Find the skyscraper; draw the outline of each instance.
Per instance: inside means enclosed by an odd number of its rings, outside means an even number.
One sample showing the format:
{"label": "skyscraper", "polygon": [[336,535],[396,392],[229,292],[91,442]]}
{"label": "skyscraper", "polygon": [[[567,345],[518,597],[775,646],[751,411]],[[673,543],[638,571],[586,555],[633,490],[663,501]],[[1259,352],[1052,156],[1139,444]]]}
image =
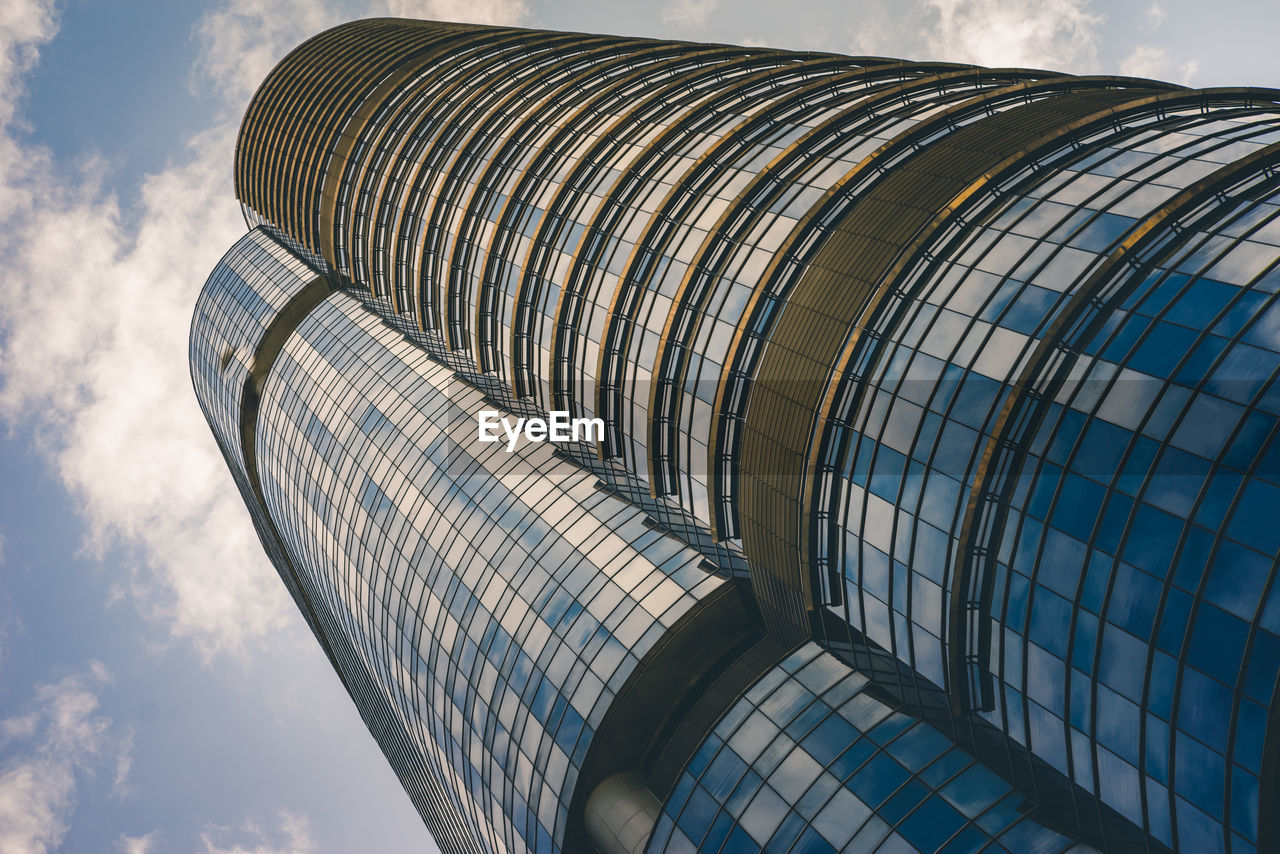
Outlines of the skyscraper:
{"label": "skyscraper", "polygon": [[[441,847],[447,851],[928,850],[1273,850],[1279,743],[1280,591],[1274,581],[1280,542],[1280,306],[1280,92],[1245,89],[1191,90],[1153,81],[395,20],[345,24],[303,43],[270,74],[250,104],[237,145],[236,188],[252,231],[219,263],[196,306],[191,353],[195,389],[271,558]],[[599,421],[599,441],[548,442],[546,430],[485,442],[484,424],[551,414]]]}

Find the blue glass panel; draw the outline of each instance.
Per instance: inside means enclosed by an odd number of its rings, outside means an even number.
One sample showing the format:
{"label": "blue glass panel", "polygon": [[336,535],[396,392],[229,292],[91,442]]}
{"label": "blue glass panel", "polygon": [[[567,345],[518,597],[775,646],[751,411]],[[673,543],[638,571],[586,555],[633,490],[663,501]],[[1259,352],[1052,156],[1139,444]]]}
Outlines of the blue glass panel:
{"label": "blue glass panel", "polygon": [[963,381],[960,385],[950,417],[955,420],[974,428],[981,428],[987,419],[991,417],[997,398],[1002,392],[1003,384],[976,373],[966,373]]}
{"label": "blue glass panel", "polygon": [[1190,516],[1197,495],[1212,466],[1208,461],[1173,447],[1166,447],[1148,484],[1143,500],[1183,518]]}
{"label": "blue glass panel", "polygon": [[1231,829],[1252,842],[1257,840],[1258,814],[1258,777],[1236,766],[1232,770],[1231,805]]}
{"label": "blue glass panel", "polygon": [[1025,504],[1028,514],[1037,519],[1042,521],[1046,519],[1051,506],[1061,470],[1057,467],[1053,467],[1053,472],[1043,471],[1034,476],[1029,483],[1029,494]]}
{"label": "blue glass panel", "polygon": [[980,831],[971,826],[965,826],[954,839],[943,848],[939,850],[939,854],[974,854],[983,849],[987,842],[988,837]]}
{"label": "blue glass panel", "polygon": [[763,784],[763,778],[752,769],[742,779],[735,788],[733,792],[725,803],[725,807],[734,813],[740,815],[742,810]]}
{"label": "blue glass panel", "polygon": [[1142,814],[1140,777],[1136,768],[1107,749],[1100,747],[1096,752],[1097,770],[1099,793],[1103,800],[1123,815],[1136,823],[1140,823]]}
{"label": "blue glass panel", "polygon": [[1080,610],[1075,613],[1076,623],[1074,633],[1072,637],[1072,645],[1071,658],[1072,664],[1088,674],[1092,673],[1095,654],[1099,621],[1097,617],[1087,611]]}
{"label": "blue glass panel", "polygon": [[1263,703],[1270,703],[1280,666],[1280,639],[1266,630],[1260,630],[1255,633],[1252,649],[1250,653],[1245,683],[1245,692],[1251,697]]}
{"label": "blue glass panel", "polygon": [[1052,515],[1053,525],[1079,540],[1088,541],[1105,499],[1105,491],[1103,487],[1074,473],[1067,473],[1064,479],[1061,492]]}
{"label": "blue glass panel", "polygon": [[1182,356],[1193,348],[1197,335],[1193,330],[1167,323],[1158,321],[1151,326],[1146,336],[1139,345],[1129,361],[1129,367],[1156,377],[1170,377]]}
{"label": "blue glass panel", "polygon": [[1155,316],[1165,309],[1185,287],[1192,277],[1182,272],[1171,272],[1153,288],[1139,304],[1139,311],[1148,316]]}
{"label": "blue glass panel", "polygon": [[874,744],[868,740],[860,740],[855,742],[839,757],[831,765],[830,770],[833,775],[843,780],[849,778],[858,771],[876,749]]}
{"label": "blue glass panel", "polygon": [[1160,648],[1172,654],[1180,654],[1181,647],[1189,622],[1193,600],[1191,596],[1174,587],[1169,587],[1166,593],[1166,600],[1161,618],[1157,644]]}
{"label": "blue glass panel", "polygon": [[1229,535],[1264,554],[1276,555],[1280,551],[1280,525],[1276,525],[1276,511],[1280,506],[1280,487],[1254,478],[1246,486],[1243,494],[1233,513],[1228,529]]}
{"label": "blue glass panel", "polygon": [[1205,385],[1207,391],[1242,404],[1251,402],[1261,392],[1257,402],[1259,408],[1273,415],[1280,411],[1275,395],[1275,385],[1268,386],[1268,380],[1280,365],[1280,355],[1271,350],[1250,346],[1238,341],[1232,344]]}
{"label": "blue glass panel", "polygon": [[1139,765],[1140,728],[1141,714],[1138,706],[1101,685],[1097,689],[1098,712],[1097,716],[1098,740],[1113,752],[1134,766]]}
{"label": "blue glass panel", "polygon": [[1121,563],[1116,573],[1111,598],[1107,606],[1107,618],[1141,639],[1150,640],[1162,588],[1161,583],[1151,576],[1127,564]]}
{"label": "blue glass panel", "polygon": [[[1066,409],[1060,413],[1060,421],[1050,439],[1049,444],[1045,457],[1055,463],[1065,465],[1086,424],[1087,418],[1084,414],[1074,409]],[[1050,422],[1046,421],[1046,428],[1050,426]]]}
{"label": "blue glass panel", "polygon": [[1165,578],[1184,523],[1176,517],[1145,503],[1140,503],[1131,526],[1123,551],[1124,560],[1137,566],[1158,578]]}
{"label": "blue glass panel", "polygon": [[796,741],[800,741],[821,721],[830,713],[830,708],[823,703],[815,701],[797,715],[784,728],[785,733]]}
{"label": "blue glass panel", "polygon": [[717,802],[700,786],[696,786],[692,791],[676,824],[693,840],[700,841],[711,824],[719,808]]}
{"label": "blue glass panel", "polygon": [[1280,302],[1272,302],[1268,307],[1258,314],[1252,325],[1243,336],[1243,340],[1259,347],[1275,349],[1275,330],[1280,328]]}
{"label": "blue glass panel", "polygon": [[935,851],[965,823],[964,817],[940,798],[935,796],[926,798],[916,811],[909,816],[896,829],[919,851]]}
{"label": "blue glass panel", "polygon": [[1141,701],[1146,667],[1147,647],[1141,641],[1108,622],[1103,632],[1103,645],[1100,666],[1100,674],[1104,682],[1132,700]]}
{"label": "blue glass panel", "polygon": [[839,715],[829,715],[801,742],[804,749],[822,765],[827,766],[858,737],[858,731]]}
{"label": "blue glass panel", "polygon": [[1210,852],[1224,850],[1224,834],[1220,823],[1188,803],[1182,797],[1177,798],[1176,817],[1178,836],[1177,849],[1181,851]]}
{"label": "blue glass panel", "polygon": [[875,756],[868,762],[850,779],[846,782],[846,786],[865,803],[875,808],[883,802],[908,779],[909,774],[900,764],[884,753]]}
{"label": "blue glass panel", "polygon": [[1000,320],[1000,325],[1030,336],[1048,316],[1053,305],[1059,297],[1058,293],[1032,285],[1025,285],[1018,293],[1016,299]]}
{"label": "blue glass panel", "polygon": [[1200,278],[1178,297],[1166,314],[1165,318],[1194,329],[1204,328],[1206,320],[1217,316],[1225,306],[1241,292],[1239,288],[1210,279]]}
{"label": "blue glass panel", "polygon": [[719,851],[733,829],[736,825],[732,817],[722,811],[717,816],[700,845],[703,851]]}
{"label": "blue glass panel", "polygon": [[1006,587],[1008,599],[1003,621],[1006,626],[1015,631],[1021,633],[1025,630],[1025,623],[1027,603],[1030,585],[1027,579],[1018,572],[1012,572]]}
{"label": "blue glass panel", "polygon": [[1167,788],[1147,778],[1146,782],[1148,826],[1149,831],[1158,840],[1166,845],[1172,845],[1172,832]]}
{"label": "blue glass panel", "polygon": [[1176,569],[1173,582],[1184,589],[1193,592],[1197,591],[1215,542],[1214,535],[1200,527],[1192,525],[1189,529],[1181,552],[1178,557]]}
{"label": "blue glass panel", "polygon": [[761,851],[761,848],[740,825],[735,825],[726,842],[721,850],[722,854],[754,854]]}
{"label": "blue glass panel", "polygon": [[1221,524],[1236,494],[1243,479],[1241,475],[1219,469],[1212,477],[1208,484],[1194,518],[1197,523],[1215,531]]}
{"label": "blue glass panel", "polygon": [[[1067,752],[1065,736],[1065,727],[1062,719],[1035,702],[1029,702],[1027,706],[1028,720],[1031,737],[1031,747],[1038,756],[1063,773],[1067,771]],[[1062,691],[1061,676],[1056,683]],[[1061,703],[1060,696],[1057,701]]]}
{"label": "blue glass panel", "polygon": [[1146,719],[1145,743],[1146,773],[1163,784],[1168,784],[1168,762],[1171,745],[1170,740],[1170,728],[1168,724],[1153,715],[1147,714]]}
{"label": "blue glass panel", "polygon": [[[1176,373],[1176,380],[1185,385],[1192,386],[1201,382],[1210,372],[1212,366],[1228,343],[1226,339],[1212,335],[1204,335],[1192,350]],[[1218,437],[1213,437],[1212,441],[1216,441]]]}
{"label": "blue glass panel", "polygon": [[1102,351],[1103,358],[1108,361],[1118,363],[1123,362],[1135,343],[1151,323],[1149,318],[1138,315],[1131,315],[1125,319]]}
{"label": "blue glass panel", "polygon": [[1237,712],[1232,757],[1237,762],[1255,773],[1260,773],[1264,749],[1264,738],[1267,726],[1267,709],[1263,706],[1246,699],[1241,699]]}
{"label": "blue glass panel", "polygon": [[1148,688],[1147,708],[1166,720],[1170,720],[1172,716],[1173,699],[1176,683],[1178,668],[1178,661],[1167,654],[1156,651],[1152,656],[1151,673]]}
{"label": "blue glass panel", "polygon": [[[873,741],[882,745],[889,743],[909,729],[916,726],[916,721],[904,714],[891,714],[865,734]],[[914,737],[914,730],[912,730],[912,737]]]}
{"label": "blue glass panel", "polygon": [[781,823],[770,839],[764,850],[770,854],[774,852],[787,852],[799,837],[807,825],[804,819],[792,809]]}
{"label": "blue glass panel", "polygon": [[973,760],[964,751],[956,747],[952,747],[933,763],[919,773],[919,777],[932,787],[936,788],[941,786],[965,769],[971,767]]}
{"label": "blue glass panel", "polygon": [[977,431],[952,420],[946,424],[939,439],[935,452],[933,464],[938,470],[958,479],[964,480],[970,458],[979,446],[979,437]]}
{"label": "blue glass panel", "polygon": [[1062,658],[1066,658],[1072,608],[1071,603],[1043,588],[1037,588],[1031,628],[1031,640]]}
{"label": "blue glass panel", "polygon": [[810,826],[800,836],[792,850],[796,852],[813,852],[813,854],[835,854],[836,849],[831,846],[824,837]]}
{"label": "blue glass panel", "polygon": [[1202,671],[1208,673],[1229,684],[1235,684],[1237,673],[1243,661],[1243,653],[1248,634],[1248,624],[1208,604],[1201,604],[1196,614],[1191,645],[1187,655],[1188,663]]}
{"label": "blue glass panel", "polygon": [[1043,528],[1041,523],[1031,518],[1024,518],[1018,535],[1015,556],[1015,564],[1020,570],[1027,571],[1036,564],[1038,551]]}
{"label": "blue glass panel", "polygon": [[1116,563],[1113,558],[1096,549],[1091,551],[1085,580],[1079,600],[1080,605],[1096,613],[1100,613],[1107,594],[1113,569]]}
{"label": "blue glass panel", "polygon": [[1037,582],[1045,586],[1070,600],[1074,600],[1076,595],[1083,563],[1088,552],[1087,547],[1081,542],[1053,528],[1048,528],[1046,534],[1045,547],[1037,574]]}
{"label": "blue glass panel", "polygon": [[1137,495],[1141,489],[1148,475],[1159,446],[1155,441],[1145,436],[1138,436],[1130,450],[1129,455],[1125,461],[1121,474],[1116,480],[1117,487],[1130,495]]}
{"label": "blue glass panel", "polygon": [[1111,213],[1104,212],[1099,214],[1071,238],[1070,245],[1093,252],[1102,252],[1127,232],[1137,222],[1133,218]]}
{"label": "blue glass panel", "polygon": [[1275,417],[1267,414],[1255,411],[1247,414],[1222,459],[1223,463],[1240,471],[1249,471],[1275,425]]}
{"label": "blue glass panel", "polygon": [[1178,727],[1222,753],[1226,753],[1226,740],[1230,734],[1231,718],[1231,693],[1229,689],[1192,668],[1183,671],[1183,683],[1178,708]]}
{"label": "blue glass panel", "polygon": [[903,474],[906,468],[906,456],[886,446],[880,445],[876,454],[874,468],[870,480],[870,488],[873,493],[892,503],[896,503]]}
{"label": "blue glass panel", "polygon": [[1176,740],[1175,789],[1178,794],[1199,805],[1212,816],[1220,821],[1222,817],[1222,809],[1225,790],[1225,761],[1222,756],[1190,737],[1186,733],[1179,731]]}
{"label": "blue glass panel", "polygon": [[891,824],[897,824],[905,815],[913,810],[931,795],[929,789],[916,779],[912,778],[906,781],[877,811],[877,815],[885,821]]}
{"label": "blue glass panel", "polygon": [[1027,658],[1027,694],[1038,702],[1056,711],[1064,709],[1064,696],[1066,688],[1066,673],[1065,662],[1034,644],[1030,644],[1026,646]]}
{"label": "blue glass panel", "polygon": [[911,728],[910,732],[894,740],[887,748],[888,752],[911,770],[918,771],[942,755],[952,744],[951,740],[933,727],[923,722]]}
{"label": "blue glass panel", "polygon": [[1107,481],[1118,471],[1126,448],[1133,437],[1131,432],[1101,419],[1091,419],[1071,465],[1072,469],[1096,480]]}

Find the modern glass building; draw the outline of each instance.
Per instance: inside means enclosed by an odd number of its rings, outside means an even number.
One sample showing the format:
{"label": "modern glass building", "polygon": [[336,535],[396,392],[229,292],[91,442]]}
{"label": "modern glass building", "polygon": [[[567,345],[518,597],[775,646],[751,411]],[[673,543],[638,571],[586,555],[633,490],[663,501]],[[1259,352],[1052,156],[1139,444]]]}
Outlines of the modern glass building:
{"label": "modern glass building", "polygon": [[[1280,533],[1280,91],[1186,88],[1152,81],[385,19],[345,24],[303,43],[266,78],[246,113],[236,153],[236,189],[251,229],[214,270],[196,306],[190,349],[194,387],[271,558],[443,851],[1280,851],[1273,805],[1280,801]],[[552,411],[600,423],[597,441],[480,440],[481,416],[534,419]]]}

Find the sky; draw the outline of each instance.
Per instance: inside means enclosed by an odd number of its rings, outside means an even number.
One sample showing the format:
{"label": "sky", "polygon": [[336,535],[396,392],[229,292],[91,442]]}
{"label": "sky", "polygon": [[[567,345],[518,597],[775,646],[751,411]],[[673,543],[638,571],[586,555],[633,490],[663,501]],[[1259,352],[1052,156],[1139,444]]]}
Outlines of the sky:
{"label": "sky", "polygon": [[1065,70],[1076,73],[1151,76],[1195,86],[1280,86],[1280,65],[1270,45],[1280,14],[1269,2],[1170,0],[1104,3],[1096,0],[671,0],[650,3],[577,0],[216,0],[5,0],[0,5],[0,415],[0,852],[291,854],[434,852],[430,838],[264,556],[192,393],[187,370],[187,332],[196,294],[219,257],[245,229],[230,184],[235,131],[256,85],[288,49],[327,26],[359,17],[390,15]]}

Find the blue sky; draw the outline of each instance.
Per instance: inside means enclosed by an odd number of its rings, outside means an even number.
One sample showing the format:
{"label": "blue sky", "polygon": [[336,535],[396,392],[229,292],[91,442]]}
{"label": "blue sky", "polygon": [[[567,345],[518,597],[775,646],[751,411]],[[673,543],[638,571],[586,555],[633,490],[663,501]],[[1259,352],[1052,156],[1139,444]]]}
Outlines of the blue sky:
{"label": "blue sky", "polygon": [[678,0],[648,4],[519,0],[379,0],[319,3],[254,0],[176,3],[159,0],[7,0],[0,11],[0,322],[0,719],[0,851],[243,854],[433,851],[427,834],[257,546],[241,505],[195,405],[186,370],[186,328],[197,291],[219,256],[243,230],[229,182],[234,132],[252,90],[276,59],[301,39],[343,19],[387,14],[1007,65],[1031,65],[1087,73],[1148,75],[1196,85],[1280,85],[1280,68],[1268,43],[1279,17],[1270,4],[1240,0],[1114,3],[1080,0],[924,0],[855,2]]}

